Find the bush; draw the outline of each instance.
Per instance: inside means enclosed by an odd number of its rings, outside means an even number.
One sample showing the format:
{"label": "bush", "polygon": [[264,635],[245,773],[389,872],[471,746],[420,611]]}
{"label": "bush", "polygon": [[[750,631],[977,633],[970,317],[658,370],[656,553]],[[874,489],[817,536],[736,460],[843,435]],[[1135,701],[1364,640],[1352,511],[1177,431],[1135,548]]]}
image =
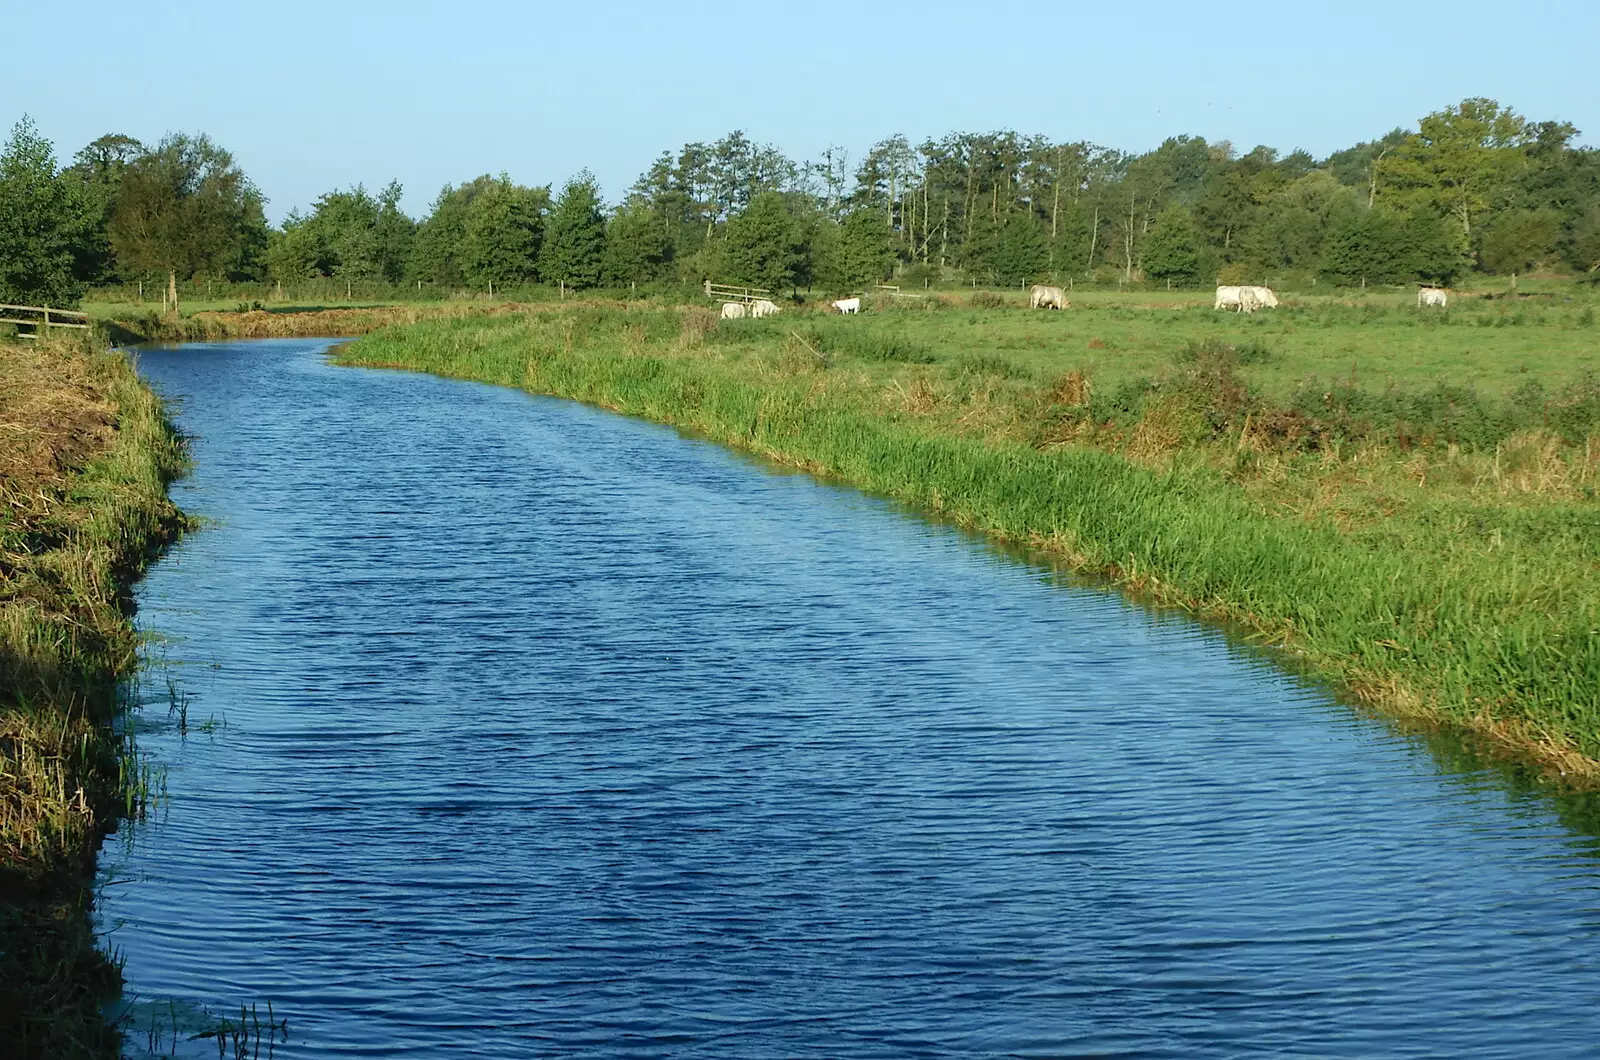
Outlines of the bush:
{"label": "bush", "polygon": [[998,376],[1009,379],[1032,379],[1034,374],[1031,370],[1016,364],[1004,358],[992,355],[963,356],[957,363],[959,370],[969,374]]}
{"label": "bush", "polygon": [[935,362],[935,357],[928,347],[901,334],[868,332],[860,329],[832,324],[828,326],[814,325],[797,333],[812,347],[826,355],[845,356],[867,361],[926,364]]}

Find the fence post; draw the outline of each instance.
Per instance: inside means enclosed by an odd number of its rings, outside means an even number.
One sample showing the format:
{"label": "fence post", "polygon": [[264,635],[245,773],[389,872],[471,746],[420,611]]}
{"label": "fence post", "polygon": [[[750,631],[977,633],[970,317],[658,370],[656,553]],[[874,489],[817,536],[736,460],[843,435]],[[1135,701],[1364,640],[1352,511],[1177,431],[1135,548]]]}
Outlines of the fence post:
{"label": "fence post", "polygon": [[43,322],[40,330],[43,337],[48,338],[50,323],[50,310],[47,306],[43,308]]}

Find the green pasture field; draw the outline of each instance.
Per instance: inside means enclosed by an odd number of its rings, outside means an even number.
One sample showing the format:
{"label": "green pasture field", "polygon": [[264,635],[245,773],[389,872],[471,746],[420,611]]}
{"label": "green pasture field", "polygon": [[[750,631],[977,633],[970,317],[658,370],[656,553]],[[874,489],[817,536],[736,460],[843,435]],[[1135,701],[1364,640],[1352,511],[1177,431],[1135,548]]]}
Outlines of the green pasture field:
{"label": "green pasture field", "polygon": [[[1414,291],[1401,289],[1282,292],[1282,306],[1250,316],[1212,309],[1212,292],[1082,288],[1070,291],[1071,308],[1065,312],[1027,310],[1025,291],[951,288],[905,293],[901,298],[869,291],[866,310],[848,324],[867,334],[891,333],[947,364],[974,359],[1003,361],[1015,371],[1043,378],[1078,369],[1099,387],[1112,388],[1159,375],[1191,344],[1220,341],[1255,346],[1259,357],[1240,368],[1243,377],[1269,395],[1281,396],[1312,381],[1341,382],[1371,389],[1428,387],[1442,382],[1503,397],[1534,379],[1552,390],[1600,370],[1600,293],[1568,280],[1524,280],[1519,297],[1508,297],[1503,284],[1481,290],[1454,293],[1448,309],[1417,309]],[[259,303],[272,315],[400,306],[439,308],[464,305],[460,299],[322,299]],[[90,300],[83,307],[96,320],[130,319],[158,312],[160,302]],[[257,304],[232,298],[182,303],[182,315],[231,312]],[[583,301],[628,304],[627,291],[588,292]],[[768,327],[805,318],[791,310]],[[819,304],[825,296],[804,292],[810,304]],[[634,302],[662,306],[660,296]]]}
{"label": "green pasture field", "polygon": [[1442,381],[1496,395],[1508,394],[1534,377],[1552,389],[1600,369],[1600,332],[1594,300],[1570,294],[1490,300],[1459,295],[1446,310],[1419,310],[1409,292],[1358,297],[1286,294],[1279,308],[1248,315],[1212,310],[1210,293],[1074,291],[1068,311],[1028,310],[1021,292],[1006,292],[1004,308],[976,308],[965,304],[972,294],[897,300],[877,297],[856,323],[864,330],[891,331],[927,348],[938,361],[995,357],[1041,377],[1076,369],[1086,372],[1099,386],[1113,386],[1162,373],[1189,344],[1217,341],[1265,347],[1263,360],[1240,367],[1245,378],[1270,394],[1281,395],[1309,379],[1352,382],[1370,388],[1431,386]]}

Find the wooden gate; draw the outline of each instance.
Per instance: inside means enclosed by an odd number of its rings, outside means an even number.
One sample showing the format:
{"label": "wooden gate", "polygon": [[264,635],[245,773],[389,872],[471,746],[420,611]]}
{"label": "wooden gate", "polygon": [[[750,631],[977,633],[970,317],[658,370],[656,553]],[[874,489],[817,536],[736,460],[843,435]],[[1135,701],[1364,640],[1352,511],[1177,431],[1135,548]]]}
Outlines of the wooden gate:
{"label": "wooden gate", "polygon": [[719,284],[706,280],[704,284],[705,294],[712,300],[722,302],[739,302],[747,305],[756,301],[771,298],[770,292],[766,289],[735,285]]}
{"label": "wooden gate", "polygon": [[87,329],[89,325],[87,313],[45,307],[35,307],[0,304],[0,322],[17,325],[19,338],[35,339],[48,335],[51,328]]}

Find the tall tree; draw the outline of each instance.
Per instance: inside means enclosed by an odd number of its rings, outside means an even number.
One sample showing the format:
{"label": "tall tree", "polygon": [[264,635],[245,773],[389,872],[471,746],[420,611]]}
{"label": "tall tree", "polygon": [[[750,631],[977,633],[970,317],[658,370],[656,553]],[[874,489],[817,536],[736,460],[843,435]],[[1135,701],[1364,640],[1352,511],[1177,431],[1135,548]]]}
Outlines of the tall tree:
{"label": "tall tree", "polygon": [[52,145],[40,136],[31,118],[24,117],[16,126],[0,158],[0,301],[33,305],[73,305],[81,297],[85,284],[74,275],[75,256],[89,232],[83,203],[72,186],[57,170]]}
{"label": "tall tree", "polygon": [[1421,205],[1453,217],[1467,237],[1472,237],[1474,223],[1507,188],[1524,163],[1531,137],[1526,120],[1492,99],[1472,98],[1421,119],[1418,130],[1377,165],[1377,173],[1402,207]]}
{"label": "tall tree", "polygon": [[883,281],[891,272],[894,266],[894,254],[889,231],[874,210],[856,210],[849,214],[839,228],[838,237],[839,259],[839,279],[843,281],[841,286],[856,288]]}
{"label": "tall tree", "polygon": [[1597,204],[1578,222],[1573,231],[1568,252],[1568,259],[1574,266],[1592,275],[1600,271],[1600,204]]}
{"label": "tall tree", "polygon": [[1483,227],[1480,257],[1486,267],[1497,274],[1510,276],[1512,289],[1516,289],[1518,275],[1532,267],[1554,257],[1557,243],[1562,233],[1562,219],[1553,209],[1507,211],[1496,216]]}
{"label": "tall tree", "polygon": [[480,287],[530,282],[538,277],[538,262],[549,199],[549,187],[525,187],[514,183],[504,172],[497,178],[486,174],[458,187],[446,185],[437,197],[428,216],[417,227],[411,243],[410,273],[417,279],[446,284],[468,283]]}
{"label": "tall tree", "polygon": [[121,190],[122,176],[129,164],[146,150],[135,138],[119,134],[108,134],[98,138],[79,151],[64,175],[78,186],[90,227],[76,254],[75,272],[80,279],[92,284],[111,280],[116,272],[116,257],[110,241],[109,228]]}
{"label": "tall tree", "polygon": [[229,153],[203,135],[172,134],[128,165],[122,177],[121,190],[110,227],[111,242],[121,262],[135,269],[167,273],[169,306],[177,310],[177,280],[203,274],[221,276],[242,271],[249,263],[249,256],[265,247],[266,237],[262,198]]}
{"label": "tall tree", "polygon": [[653,280],[668,262],[671,247],[668,237],[648,208],[643,203],[631,202],[619,207],[608,221],[605,234],[603,272],[606,280],[614,285]]}
{"label": "tall tree", "polygon": [[1049,269],[1050,251],[1045,233],[1038,222],[1028,214],[1018,212],[1012,214],[1001,233],[999,244],[994,257],[994,268],[1000,282],[1007,285],[1019,284],[1029,280],[1039,281],[1044,278]]}
{"label": "tall tree", "polygon": [[1171,285],[1190,286],[1200,282],[1200,258],[1192,214],[1182,207],[1173,206],[1163,211],[1154,224],[1143,248],[1141,266],[1146,276],[1153,280]]}
{"label": "tall tree", "polygon": [[484,186],[467,207],[460,249],[463,278],[476,286],[509,285],[532,282],[540,277],[540,258],[546,234],[546,216],[549,204],[548,187],[529,188],[516,185],[504,173],[499,179]]}
{"label": "tall tree", "polygon": [[1404,278],[1409,272],[1409,260],[1400,218],[1392,211],[1380,206],[1363,210],[1347,219],[1340,229],[1330,236],[1325,268],[1341,281],[1358,283],[1364,287],[1369,282],[1393,282]]}
{"label": "tall tree", "polygon": [[390,282],[397,282],[403,278],[412,253],[417,227],[416,222],[401,210],[399,203],[403,193],[403,186],[396,180],[392,180],[378,196],[378,212],[373,231],[376,259],[380,273]]}
{"label": "tall tree", "polygon": [[311,225],[310,220],[296,209],[291,211],[279,228],[270,234],[265,256],[269,276],[280,283],[306,280],[325,275],[325,250],[316,228]]}
{"label": "tall tree", "polygon": [[553,206],[540,259],[541,271],[546,282],[556,281],[575,288],[592,287],[599,283],[603,272],[606,228],[597,184],[592,174],[584,170],[567,182]]}
{"label": "tall tree", "polygon": [[746,209],[729,223],[722,258],[730,281],[762,287],[776,294],[795,285],[803,267],[805,250],[802,230],[790,213],[785,197],[777,191],[767,191],[757,195]]}

